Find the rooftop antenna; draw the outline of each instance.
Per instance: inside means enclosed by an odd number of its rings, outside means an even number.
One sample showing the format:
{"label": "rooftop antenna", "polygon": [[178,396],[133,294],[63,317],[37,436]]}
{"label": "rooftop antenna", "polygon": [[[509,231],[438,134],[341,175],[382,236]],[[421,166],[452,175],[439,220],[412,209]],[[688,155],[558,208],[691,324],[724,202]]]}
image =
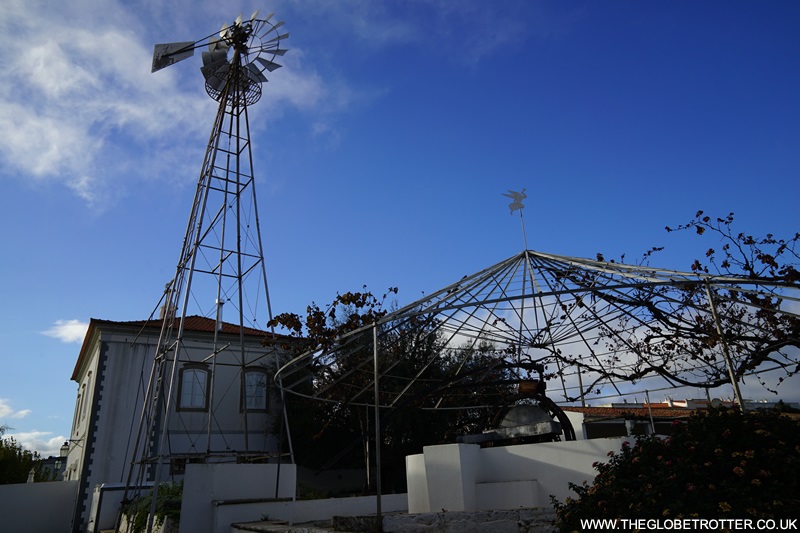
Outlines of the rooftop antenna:
{"label": "rooftop antenna", "polygon": [[[243,456],[276,454],[280,465],[281,443],[250,427],[254,418],[248,416],[250,386],[244,370],[277,358],[267,348],[257,356],[245,349],[245,334],[265,330],[272,317],[256,201],[248,108],[259,100],[268,75],[282,66],[276,61],[288,51],[280,46],[289,35],[282,30],[284,22],[273,22],[274,13],[260,19],[258,10],[245,20],[241,15],[201,40],[156,44],[153,52],[152,73],[194,56],[194,51],[203,48],[201,69],[207,94],[219,104],[202,166],[175,274],[165,292],[165,310],[161,323],[161,331],[142,410],[124,497],[125,502],[140,492],[146,483],[153,482],[153,498],[146,532],[152,531],[158,492],[164,466],[171,466],[176,442],[182,442],[184,458],[188,451],[208,461],[212,456],[220,460],[239,460]],[[179,367],[188,363],[208,370],[209,379],[193,381],[189,400],[207,414],[206,429],[176,436],[180,429],[192,426],[175,407],[186,398],[177,398]],[[195,315],[213,322],[214,347],[201,359],[189,352],[184,341],[184,325]],[[236,428],[228,428],[214,410],[226,402],[241,402],[241,416]],[[231,383],[215,383],[216,367],[238,367],[241,371]],[[284,407],[281,418],[287,425]],[[276,370],[281,361],[274,360]]]}

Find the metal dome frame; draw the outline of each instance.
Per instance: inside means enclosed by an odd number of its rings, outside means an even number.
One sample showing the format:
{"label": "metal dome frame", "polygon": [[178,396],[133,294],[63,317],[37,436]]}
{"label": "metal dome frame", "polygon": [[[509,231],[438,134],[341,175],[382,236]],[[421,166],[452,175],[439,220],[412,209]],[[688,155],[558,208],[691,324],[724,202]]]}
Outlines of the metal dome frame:
{"label": "metal dome frame", "polygon": [[[473,395],[456,399],[466,385],[489,385],[480,380],[497,378],[489,367],[483,376],[465,372],[479,345],[489,346],[497,365],[505,365],[518,381],[531,378],[531,365],[545,365],[547,377],[559,379],[564,402],[584,401],[610,390],[621,397],[620,383],[631,382],[650,388],[687,386],[714,387],[730,383],[741,406],[738,382],[744,377],[769,369],[792,368],[800,364],[797,333],[800,322],[800,288],[799,284],[736,276],[722,276],[548,254],[528,249],[384,316],[375,323],[340,336],[331,349],[314,348],[296,357],[277,371],[286,392],[322,401],[393,408],[411,403],[425,409],[452,408],[473,408],[481,404]],[[413,320],[427,325],[426,333],[437,336],[444,352],[436,353],[413,376],[394,373],[402,357],[379,362],[379,357]],[[426,373],[443,353],[457,361],[449,378],[433,378]],[[773,345],[759,365],[752,365],[742,351],[768,348],[754,345],[760,339]],[[679,353],[682,346],[693,349],[691,353]]]}

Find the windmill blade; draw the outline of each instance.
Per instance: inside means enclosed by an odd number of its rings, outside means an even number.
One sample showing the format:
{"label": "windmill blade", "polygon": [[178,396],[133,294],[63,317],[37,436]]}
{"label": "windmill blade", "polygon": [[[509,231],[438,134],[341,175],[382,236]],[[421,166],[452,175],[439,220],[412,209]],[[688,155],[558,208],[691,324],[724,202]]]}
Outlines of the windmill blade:
{"label": "windmill blade", "polygon": [[236,19],[234,23],[235,26],[241,26],[243,20],[243,16],[240,14]]}
{"label": "windmill blade", "polygon": [[202,73],[205,80],[208,81],[213,76],[216,71],[216,67],[212,65],[207,65],[200,68],[201,72]]}
{"label": "windmill blade", "polygon": [[267,71],[272,72],[277,69],[281,67],[282,65],[276,63],[261,57],[257,57],[255,60],[262,64]]}
{"label": "windmill blade", "polygon": [[287,51],[288,53],[288,49],[280,49],[276,48],[272,49],[266,48],[262,48],[262,50],[266,53],[283,56]]}
{"label": "windmill blade", "polygon": [[285,33],[287,34],[279,35],[265,42],[268,43],[272,43],[289,37],[289,33]]}
{"label": "windmill blade", "polygon": [[229,69],[227,61],[223,59],[223,61],[210,62],[202,67],[200,68],[201,72],[206,80],[210,78],[215,76],[224,78],[226,74]]}
{"label": "windmill blade", "polygon": [[250,19],[251,22],[255,20],[256,20],[257,17],[259,13],[259,11],[258,9],[254,11],[251,16]]}
{"label": "windmill blade", "polygon": [[154,52],[151,72],[155,72],[183,60],[193,56],[195,46],[195,42],[177,42],[171,43],[156,44],[154,48]]}
{"label": "windmill blade", "polygon": [[211,41],[208,48],[210,52],[219,51],[223,51],[227,52],[230,46],[227,42],[222,39],[215,36]]}
{"label": "windmill blade", "polygon": [[205,79],[207,84],[215,90],[220,91],[224,86],[227,80],[229,69],[227,63],[220,66],[212,65],[205,66],[200,69]]}
{"label": "windmill blade", "polygon": [[263,83],[269,81],[258,68],[254,63],[248,63],[247,68],[251,77],[258,81]]}
{"label": "windmill blade", "polygon": [[217,66],[220,64],[227,62],[227,50],[218,50],[211,52],[203,52],[202,56],[203,66]]}

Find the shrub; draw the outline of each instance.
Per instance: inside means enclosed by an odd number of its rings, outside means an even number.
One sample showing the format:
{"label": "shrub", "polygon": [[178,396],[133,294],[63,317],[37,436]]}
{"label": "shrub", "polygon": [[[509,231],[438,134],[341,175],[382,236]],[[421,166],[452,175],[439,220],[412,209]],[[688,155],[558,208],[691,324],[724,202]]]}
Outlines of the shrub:
{"label": "shrub", "polygon": [[[26,483],[30,470],[34,469],[34,481],[47,481],[48,477],[42,466],[38,452],[32,452],[23,448],[13,437],[8,437],[4,438],[0,438],[0,484]],[[0,428],[0,437],[5,430],[5,425]]]}
{"label": "shrub", "polygon": [[[179,522],[183,488],[183,480],[178,483],[164,483],[159,486],[153,526],[159,526],[167,517]],[[152,491],[136,498],[125,507],[125,515],[128,521],[128,530],[132,533],[141,533],[146,531],[152,500]]]}
{"label": "shrub", "polygon": [[673,435],[669,437],[648,436],[639,438],[632,445],[625,443],[619,453],[609,452],[610,461],[593,465],[598,473],[592,484],[570,484],[570,488],[577,493],[577,499],[569,498],[563,504],[550,496],[557,513],[557,528],[562,532],[580,530],[580,518],[625,518],[629,519],[686,518],[716,519],[723,518],[794,518],[800,505],[800,422],[775,412],[750,412],[742,414],[737,410],[713,409],[694,414],[685,422],[677,422]]}

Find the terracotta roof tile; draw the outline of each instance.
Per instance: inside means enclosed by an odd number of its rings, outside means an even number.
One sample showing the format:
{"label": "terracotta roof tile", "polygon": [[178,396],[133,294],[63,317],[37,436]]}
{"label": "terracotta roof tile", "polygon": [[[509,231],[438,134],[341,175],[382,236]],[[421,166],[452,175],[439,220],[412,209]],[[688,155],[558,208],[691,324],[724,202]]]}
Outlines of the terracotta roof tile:
{"label": "terracotta roof tile", "polygon": [[[634,407],[630,408],[593,407],[562,406],[563,411],[579,412],[588,417],[609,418],[640,417],[649,417],[649,412],[647,408],[638,408]],[[654,418],[681,418],[690,416],[694,410],[685,408],[674,408],[670,409],[662,408],[653,411]]]}
{"label": "terracotta roof tile", "polygon": [[[201,316],[194,315],[186,317],[184,328],[185,330],[201,332],[213,332],[216,326],[216,320]],[[131,321],[119,321],[98,320],[92,319],[100,324],[117,325],[126,325],[139,327],[160,328],[162,324],[162,320],[158,319]],[[222,333],[239,334],[239,326],[226,322],[222,322]],[[267,335],[268,331],[247,327],[243,328],[245,335],[262,336]],[[180,318],[174,318],[173,327],[177,328],[180,323]],[[278,335],[280,338],[285,336]]]}
{"label": "terracotta roof tile", "polygon": [[[162,325],[162,319],[157,319],[130,321],[115,321],[92,318],[86,333],[71,379],[75,381],[82,362],[85,358],[89,347],[89,342],[97,327],[108,326],[127,326],[133,328],[160,329]],[[184,330],[198,332],[213,333],[216,326],[216,321],[210,318],[193,315],[186,318]],[[271,336],[270,332],[244,326],[243,331],[247,337],[264,337]],[[238,325],[223,322],[221,333],[230,334],[238,334],[240,329]],[[294,338],[285,335],[275,334],[276,339],[295,340]],[[174,318],[173,327],[177,328],[180,323],[180,318]]]}

